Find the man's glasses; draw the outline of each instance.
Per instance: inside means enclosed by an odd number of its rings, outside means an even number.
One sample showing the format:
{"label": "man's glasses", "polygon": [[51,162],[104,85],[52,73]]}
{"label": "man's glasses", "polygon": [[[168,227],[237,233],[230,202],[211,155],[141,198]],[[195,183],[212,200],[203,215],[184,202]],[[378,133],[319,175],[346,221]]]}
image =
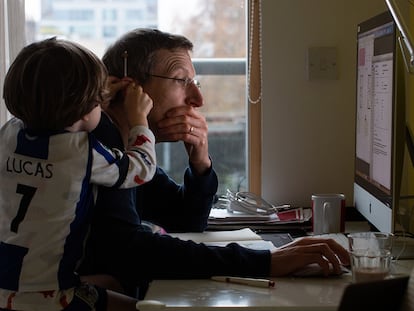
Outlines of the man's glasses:
{"label": "man's glasses", "polygon": [[167,79],[176,81],[182,84],[184,88],[188,87],[189,85],[193,84],[199,89],[201,89],[201,85],[199,81],[195,79],[187,78],[177,78],[162,76],[161,75],[149,74],[150,76],[163,79]]}

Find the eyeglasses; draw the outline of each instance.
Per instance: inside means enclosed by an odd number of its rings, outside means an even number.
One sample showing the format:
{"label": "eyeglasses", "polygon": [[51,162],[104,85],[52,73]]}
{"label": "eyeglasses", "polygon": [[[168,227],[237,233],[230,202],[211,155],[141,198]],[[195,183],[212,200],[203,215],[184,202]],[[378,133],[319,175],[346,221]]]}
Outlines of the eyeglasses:
{"label": "eyeglasses", "polygon": [[155,77],[157,78],[173,80],[178,82],[182,84],[184,88],[188,87],[189,85],[193,84],[199,89],[201,89],[201,85],[199,81],[195,79],[187,78],[176,78],[163,76],[161,75],[149,74],[149,76]]}

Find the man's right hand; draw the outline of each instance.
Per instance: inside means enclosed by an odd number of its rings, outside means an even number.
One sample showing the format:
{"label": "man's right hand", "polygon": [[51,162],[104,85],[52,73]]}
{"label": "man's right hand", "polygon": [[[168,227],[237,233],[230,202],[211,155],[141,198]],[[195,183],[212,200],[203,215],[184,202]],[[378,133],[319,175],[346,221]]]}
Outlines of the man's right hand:
{"label": "man's right hand", "polygon": [[296,240],[296,241],[280,248],[272,253],[271,262],[271,276],[283,276],[291,274],[311,264],[316,264],[320,266],[323,271],[323,274],[327,276],[331,274],[339,274],[342,272],[341,265],[348,266],[350,263],[350,259],[348,251],[332,239],[327,239],[313,238],[309,237]]}

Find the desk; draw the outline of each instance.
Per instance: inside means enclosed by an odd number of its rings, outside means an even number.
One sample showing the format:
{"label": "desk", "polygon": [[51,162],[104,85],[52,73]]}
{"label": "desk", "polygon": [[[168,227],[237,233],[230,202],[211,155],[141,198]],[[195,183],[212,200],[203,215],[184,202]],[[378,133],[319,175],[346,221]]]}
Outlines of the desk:
{"label": "desk", "polygon": [[[210,280],[155,280],[151,283],[145,297],[146,300],[158,300],[165,304],[169,310],[182,311],[209,311],[242,309],[244,311],[275,311],[279,310],[292,311],[316,311],[337,310],[341,300],[344,289],[351,283],[352,275],[348,273],[341,276],[324,278],[324,277],[303,278],[295,277],[287,277],[273,278],[276,284],[274,288],[260,288],[234,284],[222,283]],[[392,263],[392,274],[397,274],[409,275],[414,267],[414,260],[399,260]],[[366,222],[346,222],[346,232],[370,231]]]}
{"label": "desk", "polygon": [[[315,310],[321,311],[326,310],[337,310],[345,287],[351,283],[351,276],[349,272],[339,277],[322,278],[295,278],[291,277],[275,278],[275,288],[260,288],[234,284],[221,283],[209,280],[156,280],[151,283],[145,298],[147,300],[157,300],[166,304],[168,310],[183,311],[208,311],[241,309],[245,311],[296,310],[306,311]],[[392,269],[393,274],[409,274],[414,266],[414,260],[402,260],[393,262]]]}

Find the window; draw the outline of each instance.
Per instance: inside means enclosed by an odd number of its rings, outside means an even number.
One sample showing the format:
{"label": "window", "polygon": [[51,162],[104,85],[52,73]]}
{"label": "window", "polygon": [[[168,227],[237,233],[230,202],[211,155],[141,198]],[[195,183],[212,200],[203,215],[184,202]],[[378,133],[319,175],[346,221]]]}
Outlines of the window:
{"label": "window", "polygon": [[103,36],[108,38],[112,38],[116,32],[117,27],[115,26],[104,26],[103,29]]}
{"label": "window", "polygon": [[125,12],[125,16],[127,19],[138,20],[142,20],[145,14],[141,11],[143,10],[129,10]]}
{"label": "window", "polygon": [[56,20],[77,21],[85,21],[90,20],[94,18],[94,14],[93,10],[88,9],[90,10],[59,10],[53,11],[53,12],[49,18],[50,19],[55,21]]}
{"label": "window", "polygon": [[103,20],[110,21],[116,21],[117,17],[117,11],[114,9],[104,9],[102,12],[102,16]]}
{"label": "window", "polygon": [[[214,165],[219,177],[219,193],[225,193],[227,188],[234,190],[246,189],[247,185],[246,170],[246,124],[247,117],[246,108],[246,78],[245,74],[246,44],[246,8],[244,0],[205,0],[201,1],[177,1],[173,3],[184,3],[187,10],[192,12],[184,17],[179,7],[169,9],[169,15],[164,18],[160,16],[161,23],[160,28],[167,31],[184,34],[194,42],[194,51],[193,55],[198,79],[201,83],[205,104],[202,110],[207,119],[209,126],[209,151],[212,156]],[[167,144],[172,156],[182,151],[182,146],[175,144]],[[183,163],[171,172],[176,179],[182,175],[182,167],[188,163]],[[159,4],[160,6],[170,1],[166,0]],[[163,160],[161,152],[159,159]]]}
{"label": "window", "polygon": [[[202,110],[209,124],[209,148],[219,179],[219,195],[228,188],[234,191],[247,190],[249,183],[247,177],[247,117],[248,113],[246,83],[247,36],[246,32],[247,0],[125,0],[110,1],[86,0],[26,0],[27,9],[26,22],[28,42],[55,35],[79,42],[94,51],[98,56],[102,56],[106,47],[126,31],[139,27],[155,27],[165,31],[183,34],[195,44],[193,56],[198,78],[201,82],[205,105]],[[188,165],[182,144],[172,143],[162,143],[157,145],[158,162],[176,181],[181,181],[184,169]],[[112,24],[117,17],[116,27]]]}

